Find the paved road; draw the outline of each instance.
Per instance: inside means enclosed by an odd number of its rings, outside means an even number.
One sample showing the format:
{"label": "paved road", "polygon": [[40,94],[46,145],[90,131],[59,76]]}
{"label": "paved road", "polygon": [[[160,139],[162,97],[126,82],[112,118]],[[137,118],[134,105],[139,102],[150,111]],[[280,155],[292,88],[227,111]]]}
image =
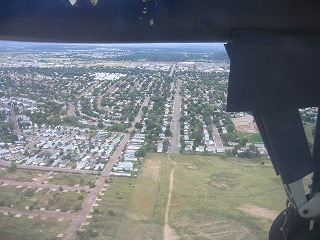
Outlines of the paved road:
{"label": "paved road", "polygon": [[171,72],[170,72],[169,76],[172,77],[176,68],[176,64],[173,64],[171,68]]}
{"label": "paved road", "polygon": [[[82,206],[82,210],[78,214],[74,220],[69,227],[69,228],[64,239],[69,240],[76,238],[76,231],[80,229],[88,214],[89,214],[92,207],[95,202],[98,195],[102,189],[106,185],[105,181],[109,176],[112,170],[113,165],[117,162],[124,148],[130,137],[130,134],[135,127],[130,127],[122,140],[119,145],[115,152],[111,157],[110,160],[105,168],[101,173],[100,177],[96,183],[96,187],[91,190],[91,192],[85,201]],[[141,108],[148,105],[151,98],[147,97],[141,107],[133,123],[133,125],[141,119],[143,113]]]}
{"label": "paved road", "polygon": [[14,108],[8,105],[0,104],[0,105],[11,109],[11,120],[13,121],[14,127],[13,125],[14,129],[15,130],[13,130],[15,134],[20,135],[22,134],[21,129],[19,127],[16,115],[14,111]]}
{"label": "paved road", "polygon": [[[75,116],[75,107],[74,102],[68,102],[67,115],[68,116]],[[75,95],[75,97],[79,99],[80,98],[84,96],[89,92],[93,90],[99,83],[100,82],[96,82],[93,86],[89,87],[87,90],[82,93],[78,95]]]}
{"label": "paved road", "polygon": [[97,102],[97,106],[98,110],[102,110],[103,108],[101,105],[101,103],[103,98],[106,94],[110,94],[114,91],[116,83],[114,84],[106,91],[107,92],[99,96]]}
{"label": "paved road", "polygon": [[181,80],[177,80],[175,97],[174,98],[173,113],[172,132],[172,137],[170,141],[170,146],[169,153],[174,154],[179,154],[180,152],[180,125],[179,118],[180,120],[181,102],[180,90],[181,88]]}
{"label": "paved road", "polygon": [[68,107],[67,116],[75,116],[75,107],[74,102],[68,102]]}
{"label": "paved road", "polygon": [[96,87],[99,83],[98,81],[95,83],[85,91],[82,93],[76,96],[78,98],[80,98],[86,95]]}
{"label": "paved road", "polygon": [[213,124],[212,127],[212,131],[213,129],[212,135],[213,135],[216,146],[217,147],[224,147],[222,141],[220,137],[220,135],[216,126]]}
{"label": "paved road", "polygon": [[14,111],[14,109],[12,109],[11,114],[11,118],[14,124],[14,131],[17,135],[21,135],[22,133],[19,127],[16,115]]}

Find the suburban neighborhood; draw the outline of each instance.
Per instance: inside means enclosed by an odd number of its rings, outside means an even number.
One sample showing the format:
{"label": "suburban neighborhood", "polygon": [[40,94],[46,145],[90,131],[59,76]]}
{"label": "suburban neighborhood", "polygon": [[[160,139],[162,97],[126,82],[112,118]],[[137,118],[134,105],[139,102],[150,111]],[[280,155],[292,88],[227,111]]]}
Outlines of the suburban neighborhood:
{"label": "suburban neighborhood", "polygon": [[[84,239],[81,234],[88,234],[92,237],[95,233],[84,230],[93,215],[100,213],[98,207],[113,178],[138,178],[147,154],[171,154],[252,158],[269,157],[251,113],[227,113],[226,109],[229,60],[221,45],[178,46],[172,47],[164,45],[151,48],[140,45],[81,45],[20,43],[0,42],[2,49],[0,68],[0,191],[16,191],[17,195],[30,191],[30,196],[23,201],[24,205],[0,195],[0,212],[6,216],[13,214],[18,217],[22,215],[58,218],[60,222],[66,221],[66,229],[55,236],[59,239]],[[301,116],[306,127],[312,132],[317,113],[316,108],[301,109]],[[9,178],[6,173],[18,171],[26,171],[23,179]],[[45,191],[47,202],[33,201],[31,197]],[[69,205],[60,203],[56,195],[66,195]],[[66,185],[67,174],[74,174],[74,179]],[[71,198],[79,199],[75,206]],[[113,216],[113,212],[109,210],[108,215]],[[68,196],[71,192],[77,195]]]}

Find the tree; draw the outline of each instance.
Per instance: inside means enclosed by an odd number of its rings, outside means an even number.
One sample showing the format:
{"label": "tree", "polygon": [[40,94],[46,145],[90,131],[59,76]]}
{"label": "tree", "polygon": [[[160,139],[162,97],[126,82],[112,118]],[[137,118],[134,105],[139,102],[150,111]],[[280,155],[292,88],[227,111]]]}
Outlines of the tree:
{"label": "tree", "polygon": [[139,122],[138,122],[133,126],[138,129],[142,129],[143,128],[143,124]]}
{"label": "tree", "polygon": [[108,214],[111,216],[115,216],[115,214],[113,210],[108,210]]}
{"label": "tree", "polygon": [[74,208],[74,211],[77,212],[81,210],[81,204],[77,204]]}
{"label": "tree", "polygon": [[100,210],[96,208],[94,210],[94,214],[96,214],[100,212]]}
{"label": "tree", "polygon": [[15,162],[11,162],[11,164],[9,168],[8,169],[9,172],[15,172],[17,168],[16,163]]}
{"label": "tree", "polygon": [[142,111],[145,115],[148,111],[148,107],[147,106],[143,106],[142,109]]}
{"label": "tree", "polygon": [[144,157],[146,154],[146,149],[143,147],[140,148],[140,150],[139,148],[135,154],[137,157]]}
{"label": "tree", "polygon": [[100,120],[97,125],[97,127],[101,129],[102,128],[104,128],[104,125]]}
{"label": "tree", "polygon": [[171,137],[172,136],[172,132],[168,127],[164,132],[165,136],[167,137]]}

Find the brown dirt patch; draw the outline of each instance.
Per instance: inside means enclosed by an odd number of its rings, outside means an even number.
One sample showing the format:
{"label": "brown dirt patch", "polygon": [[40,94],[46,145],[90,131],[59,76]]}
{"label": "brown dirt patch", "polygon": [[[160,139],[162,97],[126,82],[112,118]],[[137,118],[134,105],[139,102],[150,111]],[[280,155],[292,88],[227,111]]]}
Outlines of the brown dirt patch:
{"label": "brown dirt patch", "polygon": [[144,162],[144,167],[142,173],[140,174],[144,177],[150,177],[156,181],[158,182],[160,179],[161,161],[162,160],[146,160],[145,164]]}
{"label": "brown dirt patch", "polygon": [[270,220],[274,220],[277,217],[278,213],[274,211],[264,208],[252,205],[246,205],[238,209],[253,216],[261,218],[265,218]]}
{"label": "brown dirt patch", "polygon": [[131,211],[128,211],[127,214],[128,217],[134,219],[134,220],[143,221],[149,220],[148,217],[145,216],[141,214],[135,213]]}
{"label": "brown dirt patch", "polygon": [[259,133],[256,123],[254,121],[253,116],[249,115],[245,116],[237,118],[232,118],[232,121],[235,125],[236,130],[238,131],[250,133]]}
{"label": "brown dirt patch", "polygon": [[194,166],[192,165],[188,165],[187,168],[191,170],[199,170],[199,167]]}

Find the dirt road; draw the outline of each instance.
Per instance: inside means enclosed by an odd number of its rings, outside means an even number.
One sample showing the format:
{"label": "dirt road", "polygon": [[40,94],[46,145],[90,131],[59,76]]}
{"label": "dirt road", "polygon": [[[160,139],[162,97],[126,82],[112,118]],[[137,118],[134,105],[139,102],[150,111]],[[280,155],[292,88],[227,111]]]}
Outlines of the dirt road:
{"label": "dirt road", "polygon": [[167,203],[165,213],[165,223],[163,231],[163,239],[166,240],[175,240],[179,239],[179,238],[169,224],[169,213],[171,202],[172,193],[173,189],[174,175],[175,167],[176,163],[172,160],[169,154],[168,155],[168,159],[172,162],[173,166],[172,170],[171,170],[169,186],[169,190]]}

